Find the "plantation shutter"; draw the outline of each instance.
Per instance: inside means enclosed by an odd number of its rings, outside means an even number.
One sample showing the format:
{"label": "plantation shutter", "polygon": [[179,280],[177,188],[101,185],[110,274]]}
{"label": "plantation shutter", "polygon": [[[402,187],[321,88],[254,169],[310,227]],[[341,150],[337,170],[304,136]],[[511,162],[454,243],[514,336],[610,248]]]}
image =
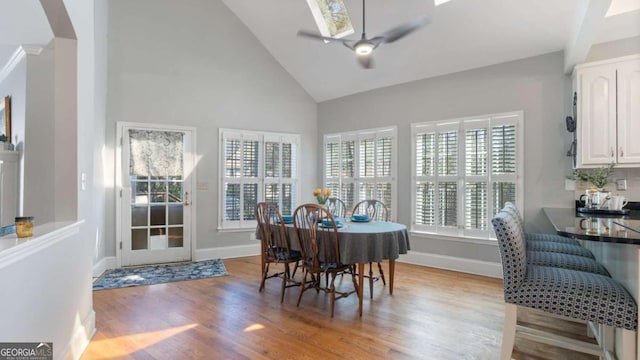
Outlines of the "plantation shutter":
{"label": "plantation shutter", "polygon": [[415,198],[415,218],[414,222],[417,229],[428,231],[435,231],[436,221],[435,175],[436,151],[436,135],[435,126],[426,125],[428,126],[419,126],[414,128],[415,155],[415,178],[416,184],[414,196]]}

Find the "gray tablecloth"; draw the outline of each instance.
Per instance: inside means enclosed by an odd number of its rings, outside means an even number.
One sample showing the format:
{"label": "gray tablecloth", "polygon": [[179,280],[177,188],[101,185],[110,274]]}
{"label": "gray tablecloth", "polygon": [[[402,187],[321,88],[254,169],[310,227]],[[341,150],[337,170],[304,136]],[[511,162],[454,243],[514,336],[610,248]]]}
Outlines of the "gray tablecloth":
{"label": "gray tablecloth", "polygon": [[[348,264],[375,262],[379,262],[385,259],[397,259],[400,254],[406,254],[410,248],[409,238],[406,226],[402,224],[390,222],[379,222],[375,221],[363,223],[353,222],[348,222],[344,219],[338,219],[344,226],[338,229],[340,249],[340,258],[343,263]],[[286,227],[291,240],[291,245],[293,249],[299,250],[299,245],[296,233],[292,224],[288,224]]]}

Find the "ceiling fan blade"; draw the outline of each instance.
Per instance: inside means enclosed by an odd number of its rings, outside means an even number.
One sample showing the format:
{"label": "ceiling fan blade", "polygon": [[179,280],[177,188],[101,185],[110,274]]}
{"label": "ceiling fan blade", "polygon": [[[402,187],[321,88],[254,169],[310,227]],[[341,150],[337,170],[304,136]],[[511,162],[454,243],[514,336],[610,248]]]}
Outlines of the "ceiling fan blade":
{"label": "ceiling fan blade", "polygon": [[384,38],[384,42],[389,43],[393,42],[403,37],[425,25],[430,22],[427,17],[423,17],[408,23],[399,26],[389,30],[378,36],[376,38],[380,37]]}
{"label": "ceiling fan blade", "polygon": [[362,68],[366,69],[370,69],[374,68],[374,64],[373,59],[371,55],[361,55],[357,57],[358,62]]}
{"label": "ceiling fan blade", "polygon": [[301,30],[299,30],[297,34],[298,36],[303,37],[319,40],[322,40],[332,42],[342,42],[342,40],[329,37],[325,37],[318,34],[307,31]]}

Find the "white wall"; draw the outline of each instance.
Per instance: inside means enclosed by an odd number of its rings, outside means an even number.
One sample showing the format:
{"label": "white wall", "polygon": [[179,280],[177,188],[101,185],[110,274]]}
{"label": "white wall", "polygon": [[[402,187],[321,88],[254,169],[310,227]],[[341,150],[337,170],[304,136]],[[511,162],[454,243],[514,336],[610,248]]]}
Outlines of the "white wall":
{"label": "white wall", "polygon": [[[198,249],[243,245],[258,245],[255,240],[250,240],[250,232],[236,233],[217,233],[218,213],[218,131],[219,127],[297,133],[301,134],[302,179],[316,179],[317,128],[317,104],[275,60],[231,11],[219,0],[189,0],[183,1],[159,0],[110,0],[109,5],[108,91],[106,137],[108,154],[113,154],[116,137],[116,123],[120,121],[194,126],[197,132],[197,182],[208,184],[208,190],[198,190],[196,194],[196,236]],[[115,256],[115,191],[107,185],[106,256]],[[315,182],[302,182],[301,187],[303,200],[311,200]],[[112,179],[114,169],[110,167],[107,177]]]}
{"label": "white wall", "polygon": [[[398,189],[411,189],[411,148],[410,123],[432,121],[518,110],[524,110],[525,148],[524,170],[525,204],[524,213],[527,231],[552,231],[551,226],[541,210],[543,206],[572,207],[573,192],[564,191],[564,177],[570,173],[571,161],[565,156],[571,139],[564,127],[564,117],[568,115],[571,90],[570,78],[563,74],[563,53],[550,54],[375,90],[320,103],[318,119],[323,125],[317,141],[326,133],[378,127],[394,124],[398,125]],[[412,250],[439,255],[493,262],[499,262],[499,253],[494,243],[469,243],[426,237],[412,236]],[[398,207],[398,221],[407,225],[411,225],[411,191],[399,191],[397,204],[405,204]]]}

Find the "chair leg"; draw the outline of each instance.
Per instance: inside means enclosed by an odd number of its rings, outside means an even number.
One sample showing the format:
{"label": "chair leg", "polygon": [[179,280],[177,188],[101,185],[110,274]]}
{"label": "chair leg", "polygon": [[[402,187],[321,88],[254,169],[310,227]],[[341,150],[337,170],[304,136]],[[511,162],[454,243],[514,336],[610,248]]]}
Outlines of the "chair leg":
{"label": "chair leg", "polygon": [[505,316],[501,349],[501,360],[510,360],[515,340],[517,319],[517,306],[513,304],[505,304]]}
{"label": "chair leg", "polygon": [[383,270],[381,262],[376,263],[378,264],[379,273],[383,283],[386,287],[386,281],[385,279]]}
{"label": "chair leg", "polygon": [[[334,285],[336,275],[335,273],[330,276],[332,277],[331,282],[329,289],[330,293],[330,305],[331,317],[332,319],[334,315],[335,299],[335,293],[336,295],[335,288],[335,283]],[[328,273],[324,275],[328,277],[331,275]]]}
{"label": "chair leg", "polygon": [[283,303],[284,299],[285,291],[287,283],[288,283],[290,270],[289,265],[288,263],[284,263],[285,270],[282,276],[283,278],[281,292],[281,303]]}
{"label": "chair leg", "polygon": [[263,264],[262,271],[262,278],[259,290],[259,292],[262,292],[265,286],[265,283],[269,269],[269,264],[267,263],[265,264]]}
{"label": "chair leg", "polygon": [[372,268],[372,264],[370,261],[369,266],[369,280],[370,296],[371,300],[373,297],[373,286],[374,280]]}
{"label": "chair leg", "polygon": [[303,273],[304,273],[302,283],[301,281],[297,302],[297,306],[299,307],[303,293],[307,284],[307,277],[308,271],[305,267]]}

